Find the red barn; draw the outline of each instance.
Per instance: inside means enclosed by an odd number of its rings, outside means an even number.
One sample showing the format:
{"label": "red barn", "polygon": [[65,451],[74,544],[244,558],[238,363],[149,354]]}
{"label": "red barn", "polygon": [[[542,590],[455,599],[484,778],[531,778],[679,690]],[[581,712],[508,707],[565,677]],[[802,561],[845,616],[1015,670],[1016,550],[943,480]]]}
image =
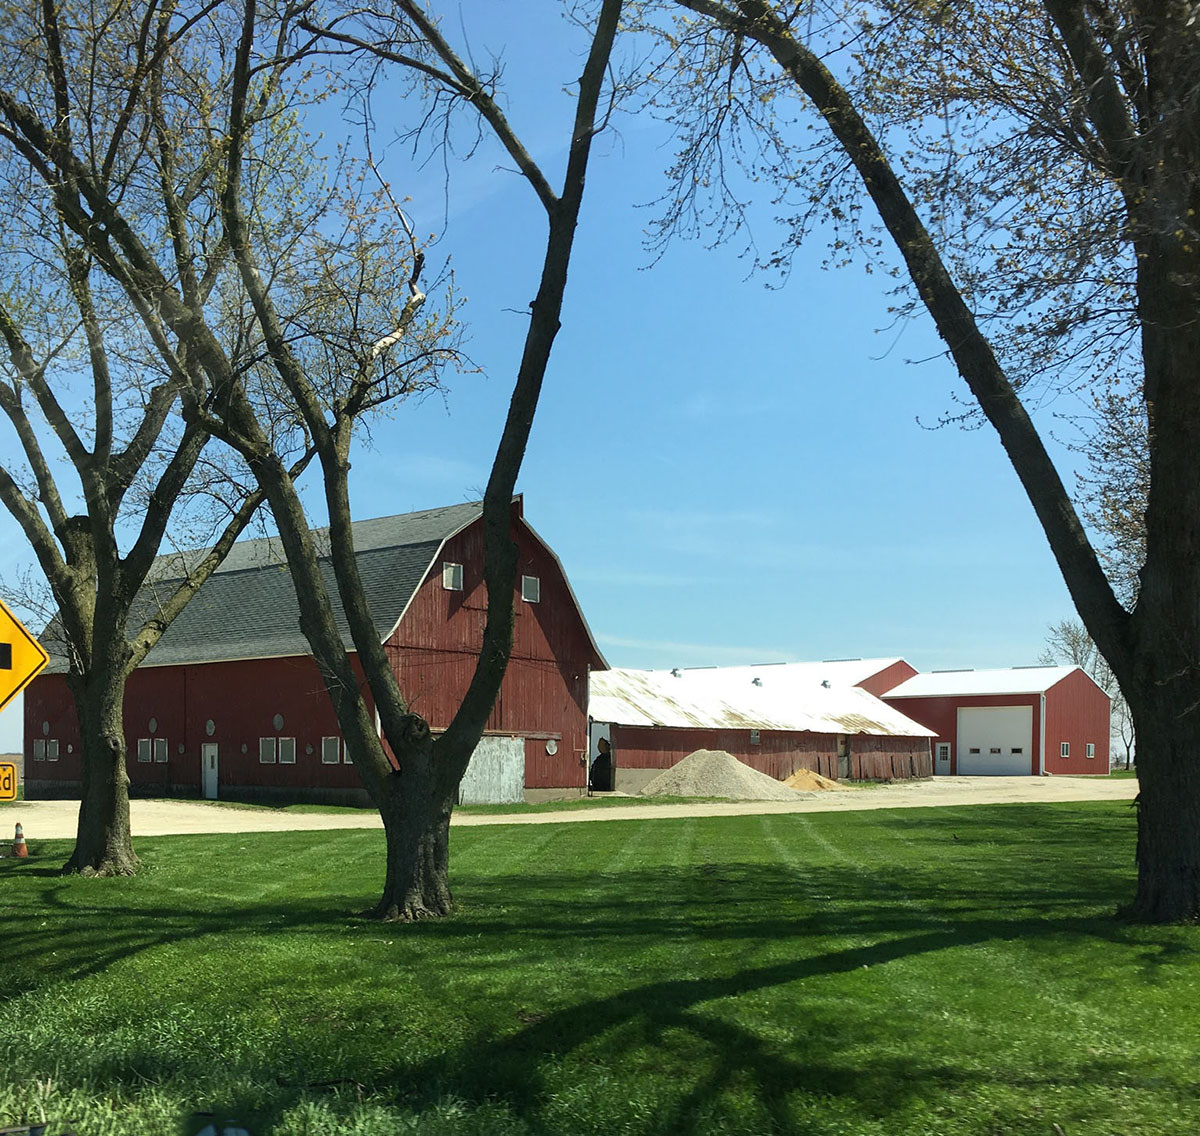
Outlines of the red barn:
{"label": "red barn", "polygon": [[[279,543],[273,538],[240,542],[129,679],[124,706],[132,794],[138,795],[366,803],[366,796],[344,746],[331,704],[298,625],[299,609]],[[466,800],[508,800],[578,793],[585,786],[587,742],[586,700],[589,669],[605,666],[557,557],[525,521],[520,497],[513,504],[511,532],[519,551],[513,654],[486,732],[463,783]],[[376,625],[409,703],[436,731],[448,726],[472,675],[486,614],[481,504],[472,503],[354,523],[356,555]],[[25,692],[26,791],[29,798],[78,795],[80,780],[78,725],[65,677],[67,659],[48,633],[51,663]],[[179,559],[165,556],[144,598],[169,593],[182,568]],[[347,648],[352,648],[328,561],[324,565]]]}
{"label": "red barn", "polygon": [[884,694],[885,701],[937,733],[934,746],[935,774],[1036,775],[1042,773],[1079,774],[1108,774],[1110,697],[1080,668],[1068,666],[1035,666],[982,670],[936,671],[913,676]]}
{"label": "red barn", "polygon": [[931,775],[930,731],[894,709],[865,689],[868,683],[883,674],[895,682],[915,672],[905,661],[896,659],[646,671],[614,669],[592,673],[589,712],[592,722],[591,755],[596,758],[601,737],[608,739],[615,764],[615,789],[635,792],[654,777],[697,749],[723,749],[752,767],[781,780],[804,768],[832,777],[891,780]]}

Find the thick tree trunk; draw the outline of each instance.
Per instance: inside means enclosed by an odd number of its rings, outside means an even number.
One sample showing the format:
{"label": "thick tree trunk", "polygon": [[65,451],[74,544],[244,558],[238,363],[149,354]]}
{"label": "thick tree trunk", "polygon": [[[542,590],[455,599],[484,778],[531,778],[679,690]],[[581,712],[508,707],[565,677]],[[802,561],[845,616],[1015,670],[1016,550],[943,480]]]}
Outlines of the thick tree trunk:
{"label": "thick tree trunk", "polygon": [[140,865],[132,846],[129,810],[128,779],[122,709],[125,682],[124,677],[115,678],[92,675],[86,687],[76,693],[76,707],[80,725],[82,790],[75,849],[62,870],[90,875],[132,875]]}
{"label": "thick tree trunk", "polygon": [[1200,713],[1186,704],[1172,705],[1160,689],[1150,698],[1130,700],[1139,739],[1138,776],[1137,894],[1123,914],[1138,922],[1157,923],[1188,922],[1200,919],[1200,780],[1195,769],[1200,748]]}
{"label": "thick tree trunk", "polygon": [[449,823],[461,774],[460,763],[441,751],[435,761],[433,740],[426,723],[418,715],[403,715],[400,735],[393,744],[400,768],[369,788],[384,822],[387,855],[384,889],[379,902],[369,915],[384,920],[410,922],[422,919],[444,917],[452,912],[453,900],[449,885]]}
{"label": "thick tree trunk", "polygon": [[[384,821],[387,854],[386,875],[383,895],[370,915],[384,920],[409,922],[427,918],[444,917],[452,912],[453,901],[449,885],[449,824],[453,800],[439,800],[424,794],[403,795],[405,786],[400,784],[388,806],[380,811]],[[398,775],[398,781],[409,780]]]}

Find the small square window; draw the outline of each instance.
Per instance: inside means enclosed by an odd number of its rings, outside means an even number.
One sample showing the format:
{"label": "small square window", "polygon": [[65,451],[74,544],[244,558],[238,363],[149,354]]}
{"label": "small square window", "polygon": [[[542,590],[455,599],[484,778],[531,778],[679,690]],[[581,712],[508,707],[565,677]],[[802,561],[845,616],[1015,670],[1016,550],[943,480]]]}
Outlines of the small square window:
{"label": "small square window", "polygon": [[148,738],[143,738],[138,740],[137,745],[137,759],[138,763],[151,763],[153,759],[152,748],[152,740]]}
{"label": "small square window", "polygon": [[282,737],[278,739],[278,762],[281,764],[296,764],[296,746],[295,739],[290,737]]}
{"label": "small square window", "polygon": [[272,764],[276,763],[276,739],[273,737],[260,737],[259,748],[259,760],[261,764]]}
{"label": "small square window", "polygon": [[442,578],[442,585],[445,590],[463,591],[463,565],[446,561],[443,565]]}
{"label": "small square window", "polygon": [[33,742],[33,759],[36,761],[44,761],[46,758],[46,745],[44,739],[35,739]]}
{"label": "small square window", "polygon": [[755,745],[760,744],[760,731],[757,729],[750,729],[750,744]]}
{"label": "small square window", "polygon": [[534,603],[540,602],[540,577],[523,575],[521,579],[521,598],[527,602]]}
{"label": "small square window", "polygon": [[1070,755],[1070,747],[1069,742],[1062,742],[1060,745],[1060,758],[1068,758]]}
{"label": "small square window", "polygon": [[1013,747],[1010,752],[1013,754],[1023,754],[1023,747]]}
{"label": "small square window", "polygon": [[168,763],[168,744],[166,738],[156,738],[153,741],[153,758],[155,763]]}
{"label": "small square window", "polygon": [[46,743],[46,753],[48,761],[55,762],[59,761],[59,741],[56,739],[48,739]]}
{"label": "small square window", "polygon": [[969,749],[969,754],[978,754],[981,752],[979,747],[973,747]]}
{"label": "small square window", "polygon": [[1095,743],[1086,743],[1086,757],[1090,759],[1095,759]]}
{"label": "small square window", "polygon": [[1000,754],[1002,751],[1001,747],[990,747],[989,752],[991,754]]}
{"label": "small square window", "polygon": [[321,759],[323,764],[338,764],[340,753],[340,739],[336,736],[332,737],[323,737],[321,744]]}

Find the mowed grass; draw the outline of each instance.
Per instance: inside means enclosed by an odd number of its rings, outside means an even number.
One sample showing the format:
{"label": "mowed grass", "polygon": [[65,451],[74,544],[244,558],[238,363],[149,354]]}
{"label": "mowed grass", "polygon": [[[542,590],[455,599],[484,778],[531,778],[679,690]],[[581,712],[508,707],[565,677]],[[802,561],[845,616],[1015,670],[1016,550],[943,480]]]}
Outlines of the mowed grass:
{"label": "mowed grass", "polygon": [[0,861],[4,947],[0,975],[0,1124],[47,1119],[80,1135],[193,1133],[209,1118],[239,1120],[255,1134],[295,1134],[799,1133],[892,1136],[907,1134],[1186,1134],[1200,1130],[1200,928],[1131,928],[1111,916],[1131,887],[1133,817],[1128,803],[1104,803],[472,828],[453,831],[453,881],[462,912],[450,920],[407,927],[374,924],[352,916],[378,898],[383,838],[377,831],[164,838],[138,842],[146,868],[138,879],[89,881],[52,875],[68,845],[33,842],[31,862]]}

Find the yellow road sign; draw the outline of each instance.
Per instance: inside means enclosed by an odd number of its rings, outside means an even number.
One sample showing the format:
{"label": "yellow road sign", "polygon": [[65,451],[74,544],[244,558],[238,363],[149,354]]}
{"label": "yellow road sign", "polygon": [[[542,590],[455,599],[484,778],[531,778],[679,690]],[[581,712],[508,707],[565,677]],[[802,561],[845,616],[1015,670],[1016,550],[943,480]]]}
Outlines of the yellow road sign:
{"label": "yellow road sign", "polygon": [[4,603],[0,600],[0,709],[4,708],[42,669],[48,661],[48,655],[37,640],[16,618]]}
{"label": "yellow road sign", "polygon": [[0,763],[0,801],[11,801],[17,799],[17,766],[12,763]]}

